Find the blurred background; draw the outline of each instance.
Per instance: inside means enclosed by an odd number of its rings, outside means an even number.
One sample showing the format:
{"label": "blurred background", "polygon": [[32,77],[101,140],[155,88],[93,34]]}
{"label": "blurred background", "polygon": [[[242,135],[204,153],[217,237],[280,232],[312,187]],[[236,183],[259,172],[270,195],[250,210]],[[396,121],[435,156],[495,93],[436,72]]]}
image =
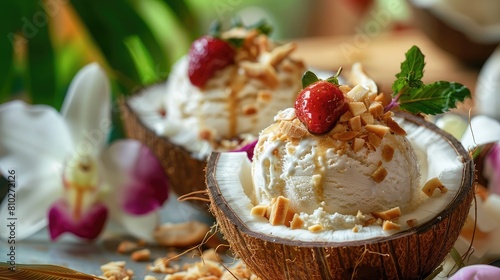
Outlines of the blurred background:
{"label": "blurred background", "polygon": [[[471,5],[465,0],[302,0],[276,1],[254,0],[105,0],[3,0],[0,15],[0,34],[4,35],[0,41],[0,103],[15,99],[22,99],[34,104],[46,104],[59,110],[71,80],[79,69],[89,62],[96,61],[103,65],[112,81],[114,97],[131,94],[140,88],[166,78],[173,63],[188,51],[190,43],[197,37],[206,33],[211,22],[215,20],[227,23],[237,14],[246,25],[265,18],[275,27],[271,37],[279,41],[301,40],[305,38],[346,36],[369,32],[370,37],[417,28],[421,30],[438,45],[472,67],[480,67],[499,41],[500,0],[480,0]],[[474,21],[493,30],[493,38],[479,43],[479,51],[470,46],[463,34],[456,35],[457,24],[443,23],[442,17],[452,10],[448,7],[453,2],[457,11],[473,13],[466,26],[473,26]],[[119,136],[119,128],[114,134]]]}
{"label": "blurred background", "polygon": [[[127,94],[140,87],[166,78],[173,62],[186,53],[192,40],[208,31],[208,27],[213,20],[228,22],[237,14],[247,25],[264,17],[274,25],[272,36],[279,41],[306,37],[343,35],[353,33],[369,10],[380,9],[393,0],[316,0],[312,1],[292,0],[286,1],[242,0],[188,0],[184,1],[172,0],[39,0],[35,1],[3,0],[0,21],[0,34],[4,34],[0,44],[0,102],[21,98],[36,104],[46,104],[59,109],[71,79],[82,66],[92,61],[98,61],[105,67],[113,82],[114,95]],[[384,27],[388,29],[406,25],[409,15],[405,1],[396,0],[403,6],[391,19],[391,24]]]}

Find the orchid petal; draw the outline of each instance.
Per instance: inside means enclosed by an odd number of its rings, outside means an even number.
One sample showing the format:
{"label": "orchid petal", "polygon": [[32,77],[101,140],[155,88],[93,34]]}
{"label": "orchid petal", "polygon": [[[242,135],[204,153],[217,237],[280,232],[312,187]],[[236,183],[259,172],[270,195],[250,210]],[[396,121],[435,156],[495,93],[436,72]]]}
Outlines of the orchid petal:
{"label": "orchid petal", "polygon": [[486,157],[484,167],[483,173],[484,177],[488,180],[488,188],[491,192],[496,194],[500,194],[500,144],[496,142],[493,146],[490,151]]}
{"label": "orchid petal", "polygon": [[467,266],[462,268],[449,279],[451,280],[493,280],[500,279],[500,268],[490,265],[479,264]]}
{"label": "orchid petal", "polygon": [[78,149],[86,149],[86,153],[97,155],[97,152],[101,150],[107,140],[107,137],[111,127],[111,98],[109,82],[103,69],[97,63],[93,63],[86,66],[79,71],[72,81],[61,109],[61,113],[63,117],[67,122],[74,142]]}
{"label": "orchid petal", "polygon": [[253,159],[254,151],[255,147],[257,143],[257,140],[254,141],[248,144],[237,150],[231,151],[234,152],[246,152],[248,157],[250,161],[251,160]]}
{"label": "orchid petal", "polygon": [[[128,215],[122,211],[113,211],[112,217],[114,221],[117,221],[123,228],[127,232],[134,237],[148,242],[154,242],[154,237],[153,239],[155,229],[159,226],[160,222],[160,215],[159,211],[157,211],[147,214],[139,216],[133,215]],[[120,209],[114,208],[116,210]]]}
{"label": "orchid petal", "polygon": [[113,195],[116,197],[121,209],[132,215],[141,215],[149,213],[160,208],[168,197],[168,179],[159,160],[157,159],[149,148],[138,141],[134,140],[121,140],[113,143],[109,148],[105,150],[101,156],[102,163],[105,167],[106,178],[109,184],[117,188]]}
{"label": "orchid petal", "polygon": [[76,220],[72,217],[70,208],[69,207],[65,200],[61,199],[55,202],[50,209],[49,214],[49,230],[51,239],[53,240],[57,239],[60,235],[66,232],[72,233],[77,236],[82,238],[91,240],[96,238],[102,231],[108,215],[108,210],[103,204],[97,203],[85,212],[83,214],[80,219]]}
{"label": "orchid petal", "polygon": [[[61,180],[62,164],[66,156],[72,148],[72,144],[68,130],[63,120],[53,108],[44,105],[30,106],[21,101],[12,101],[0,106],[0,172],[9,182],[9,190],[15,191],[15,213],[8,212],[8,195],[0,205],[0,219],[6,222],[9,217],[15,216],[17,225],[17,233],[16,238],[23,239],[35,233],[47,225],[46,213],[50,205],[59,197],[63,190]],[[0,233],[0,238],[7,238],[9,233],[3,229]]]}

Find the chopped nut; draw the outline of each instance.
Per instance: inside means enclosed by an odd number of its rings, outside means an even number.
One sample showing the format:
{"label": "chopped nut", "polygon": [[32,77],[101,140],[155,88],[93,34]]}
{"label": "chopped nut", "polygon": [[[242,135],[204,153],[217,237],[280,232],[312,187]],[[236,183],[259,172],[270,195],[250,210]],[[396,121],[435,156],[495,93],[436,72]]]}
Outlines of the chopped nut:
{"label": "chopped nut", "polygon": [[363,125],[373,124],[374,122],[374,116],[370,113],[364,113],[360,115],[361,121]]}
{"label": "chopped nut", "polygon": [[144,261],[149,261],[151,256],[151,251],[148,249],[140,249],[142,250],[135,251],[131,254],[131,258],[132,260],[137,262]]}
{"label": "chopped nut", "polygon": [[352,113],[348,111],[347,111],[339,118],[339,122],[346,122],[353,117]]}
{"label": "chopped nut", "polygon": [[294,217],[296,213],[290,209],[289,208],[285,217],[285,220],[284,225],[288,227],[290,227]]}
{"label": "chopped nut", "polygon": [[385,120],[387,125],[392,132],[398,135],[405,136],[406,136],[406,131],[402,128],[400,127],[398,123],[391,118],[388,118]]}
{"label": "chopped nut", "polygon": [[374,125],[367,125],[365,126],[366,130],[374,133],[381,138],[385,138],[383,137],[390,131],[389,127],[382,125],[372,124]]}
{"label": "chopped nut", "polygon": [[373,102],[375,103],[370,104],[368,111],[373,117],[378,119],[379,118],[384,114],[384,108],[382,104],[378,102]]}
{"label": "chopped nut", "polygon": [[346,95],[350,100],[355,101],[357,102],[362,101],[366,98],[368,93],[368,89],[359,84],[358,84],[350,91],[347,93],[346,94]]}
{"label": "chopped nut", "polygon": [[268,207],[265,205],[255,205],[251,210],[251,214],[255,216],[258,216],[265,217],[267,210]]}
{"label": "chopped nut", "polygon": [[367,109],[364,103],[365,102],[349,102],[348,104],[349,112],[354,116],[360,115],[365,112],[367,111]]}
{"label": "chopped nut", "polygon": [[154,237],[157,242],[163,246],[182,247],[188,246],[202,241],[209,229],[208,225],[195,220],[189,221],[189,222],[173,224],[175,223],[166,223],[157,228],[154,233]]}
{"label": "chopped nut", "polygon": [[357,152],[362,149],[365,143],[365,140],[361,138],[354,138],[352,142],[352,150],[355,152]]}
{"label": "chopped nut", "polygon": [[384,220],[382,225],[382,229],[385,231],[394,230],[399,230],[401,227],[401,225],[388,220]]}
{"label": "chopped nut", "polygon": [[374,133],[370,132],[368,134],[368,139],[369,143],[376,147],[380,146],[381,142],[382,142],[382,138],[381,138]]}
{"label": "chopped nut", "polygon": [[117,248],[117,252],[121,254],[127,254],[140,248],[141,247],[138,243],[126,240],[120,242]]}
{"label": "chopped nut", "polygon": [[262,102],[268,102],[272,99],[272,95],[271,91],[265,90],[259,90],[257,94],[257,101]]}
{"label": "chopped nut", "polygon": [[348,141],[353,139],[360,133],[356,131],[346,131],[345,132],[335,133],[330,136],[334,139],[342,141]]}
{"label": "chopped nut", "polygon": [[357,233],[362,229],[362,226],[360,225],[356,225],[352,228],[352,232]]}
{"label": "chopped nut", "polygon": [[347,85],[340,85],[339,88],[342,92],[344,94],[349,93],[347,92],[351,91],[351,87]]}
{"label": "chopped nut", "polygon": [[401,211],[399,207],[395,207],[384,211],[380,211],[374,212],[372,214],[374,217],[379,218],[385,220],[391,220],[399,218],[401,215]]}
{"label": "chopped nut", "polygon": [[352,131],[361,131],[361,118],[360,116],[356,116],[348,120],[349,127],[350,127]]}
{"label": "chopped nut", "polygon": [[407,220],[406,222],[408,226],[412,228],[417,226],[418,224],[417,218],[416,220],[415,218],[413,219]]}
{"label": "chopped nut", "polygon": [[290,228],[293,229],[298,229],[303,227],[304,223],[304,222],[300,217],[298,214],[294,214],[293,218],[290,224]]}
{"label": "chopped nut", "polygon": [[244,106],[243,105],[242,110],[244,115],[249,116],[257,113],[258,111],[257,106],[256,106],[253,104],[248,104]]}
{"label": "chopped nut", "polygon": [[372,173],[372,175],[371,176],[374,181],[378,183],[382,182],[384,180],[388,173],[386,169],[381,165]]}
{"label": "chopped nut", "polygon": [[379,102],[384,106],[388,105],[389,104],[391,100],[389,96],[388,96],[384,93],[380,93],[375,97],[375,101]]}
{"label": "chopped nut", "polygon": [[347,130],[346,126],[340,123],[337,123],[331,131],[331,133],[339,133],[347,131]]}
{"label": "chopped nut", "polygon": [[394,148],[388,145],[384,145],[382,148],[381,155],[383,160],[387,162],[390,162],[392,160],[394,153]]}
{"label": "chopped nut", "polygon": [[292,121],[283,121],[279,122],[278,127],[282,133],[292,138],[301,138],[305,136],[308,132],[302,125],[295,123]]}
{"label": "chopped nut", "polygon": [[436,188],[438,188],[442,194],[447,192],[447,188],[443,185],[439,179],[440,178],[435,177],[426,182],[422,189],[422,190],[428,197],[432,196]]}
{"label": "chopped nut", "polygon": [[319,224],[317,224],[315,225],[310,226],[309,225],[308,230],[312,232],[317,232],[323,230],[323,226]]}
{"label": "chopped nut", "polygon": [[277,202],[273,204],[271,208],[271,213],[269,219],[270,223],[273,225],[279,225],[284,224],[285,220],[288,210],[290,202],[289,199],[286,198],[282,196],[279,196],[276,201]]}

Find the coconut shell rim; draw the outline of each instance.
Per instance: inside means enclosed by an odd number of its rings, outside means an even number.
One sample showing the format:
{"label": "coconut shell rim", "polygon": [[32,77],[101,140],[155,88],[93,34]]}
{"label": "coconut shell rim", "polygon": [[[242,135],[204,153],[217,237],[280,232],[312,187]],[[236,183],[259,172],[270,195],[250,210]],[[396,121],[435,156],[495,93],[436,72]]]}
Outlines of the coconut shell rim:
{"label": "coconut shell rim", "polygon": [[447,205],[445,209],[428,221],[415,227],[387,236],[359,240],[338,242],[318,241],[305,241],[293,240],[281,237],[273,236],[253,231],[246,226],[235,213],[221,194],[215,175],[216,168],[221,152],[214,152],[209,156],[206,171],[206,177],[207,191],[215,203],[225,215],[229,222],[239,229],[240,232],[249,236],[271,242],[289,246],[312,247],[335,247],[358,246],[382,242],[386,242],[408,236],[423,233],[431,229],[451,215],[453,211],[463,203],[470,201],[466,198],[472,194],[475,180],[474,171],[474,163],[470,154],[457,139],[450,134],[439,128],[436,125],[425,120],[421,117],[413,114],[401,111],[396,111],[395,116],[404,118],[405,120],[426,128],[442,136],[453,148],[457,154],[463,157],[464,167],[462,171],[462,176],[461,187],[451,202]]}

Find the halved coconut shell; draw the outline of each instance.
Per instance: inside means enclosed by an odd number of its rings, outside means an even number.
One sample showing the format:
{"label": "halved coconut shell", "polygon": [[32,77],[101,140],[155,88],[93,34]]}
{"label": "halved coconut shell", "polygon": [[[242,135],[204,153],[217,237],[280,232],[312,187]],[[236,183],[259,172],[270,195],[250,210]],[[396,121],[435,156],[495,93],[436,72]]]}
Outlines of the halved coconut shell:
{"label": "halved coconut shell", "polygon": [[223,164],[227,168],[236,168],[237,163],[219,162],[222,154],[214,152],[209,158],[206,177],[211,204],[210,209],[216,218],[220,229],[234,252],[255,274],[263,279],[423,279],[430,274],[440,265],[455,243],[464,224],[474,195],[474,164],[469,154],[455,138],[419,117],[404,113],[398,113],[397,115],[412,123],[430,130],[440,135],[463,161],[462,180],[455,196],[443,211],[430,220],[415,227],[388,236],[356,241],[334,242],[300,241],[276,236],[255,231],[238,216],[221,191],[220,184],[228,184],[229,180],[228,174],[217,174],[218,165]]}
{"label": "halved coconut shell", "polygon": [[[172,143],[165,137],[159,136],[153,131],[141,122],[138,115],[134,112],[128,103],[127,99],[123,98],[119,101],[119,105],[125,132],[127,137],[138,140],[150,148],[161,163],[169,179],[170,186],[175,193],[180,196],[188,194],[197,191],[201,191],[205,189],[205,183],[204,172],[206,165],[206,160],[201,160],[192,156],[190,152],[178,145]],[[209,207],[206,202],[195,200],[190,200],[197,206],[205,210]]]}

